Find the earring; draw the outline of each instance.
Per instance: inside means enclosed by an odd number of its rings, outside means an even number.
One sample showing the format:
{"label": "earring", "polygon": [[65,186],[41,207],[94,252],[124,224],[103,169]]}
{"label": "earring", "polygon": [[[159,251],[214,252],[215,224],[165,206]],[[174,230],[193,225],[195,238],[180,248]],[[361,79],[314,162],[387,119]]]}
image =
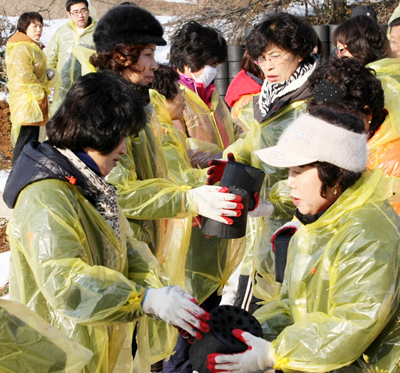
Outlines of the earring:
{"label": "earring", "polygon": [[371,120],[368,120],[368,123],[371,124]]}
{"label": "earring", "polygon": [[337,194],[337,189],[335,188],[333,195],[334,194],[335,197]]}

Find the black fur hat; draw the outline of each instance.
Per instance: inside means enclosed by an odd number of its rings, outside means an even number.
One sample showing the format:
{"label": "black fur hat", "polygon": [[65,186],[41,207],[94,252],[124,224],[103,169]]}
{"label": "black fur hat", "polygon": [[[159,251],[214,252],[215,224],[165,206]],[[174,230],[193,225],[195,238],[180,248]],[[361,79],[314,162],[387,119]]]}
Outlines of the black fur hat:
{"label": "black fur hat", "polygon": [[163,37],[163,29],[159,22],[151,13],[144,9],[136,6],[120,5],[109,10],[99,21],[93,37],[97,52],[106,51],[106,52],[114,50],[116,45],[122,43],[129,45],[137,45],[153,43],[157,45],[163,46],[167,44]]}

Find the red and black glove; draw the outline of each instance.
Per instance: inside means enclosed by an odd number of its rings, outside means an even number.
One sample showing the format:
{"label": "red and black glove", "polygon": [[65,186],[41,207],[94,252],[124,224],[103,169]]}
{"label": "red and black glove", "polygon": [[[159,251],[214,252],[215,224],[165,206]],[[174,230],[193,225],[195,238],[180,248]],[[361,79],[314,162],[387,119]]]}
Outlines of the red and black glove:
{"label": "red and black glove", "polygon": [[207,172],[208,176],[207,181],[207,185],[213,185],[216,183],[221,181],[227,162],[231,161],[235,161],[235,158],[232,152],[228,154],[228,159],[216,159],[212,160],[209,162],[209,166],[211,166]]}

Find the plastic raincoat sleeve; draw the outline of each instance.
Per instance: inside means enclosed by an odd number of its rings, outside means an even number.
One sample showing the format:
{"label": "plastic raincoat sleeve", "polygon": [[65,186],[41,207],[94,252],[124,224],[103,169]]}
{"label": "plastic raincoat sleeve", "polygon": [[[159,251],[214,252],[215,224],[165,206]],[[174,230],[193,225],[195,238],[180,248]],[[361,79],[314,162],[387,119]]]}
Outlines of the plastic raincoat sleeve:
{"label": "plastic raincoat sleeve", "polygon": [[[175,133],[180,130],[175,129],[175,130],[164,131],[164,134],[162,144],[164,152],[168,165],[169,178],[179,185],[187,185],[193,187],[198,187],[207,184],[207,172],[208,168],[203,169],[193,168],[188,157],[185,146],[184,145],[186,141],[186,136],[182,133]],[[183,144],[179,139],[179,134],[183,140]]]}
{"label": "plastic raincoat sleeve", "polygon": [[[16,209],[20,200],[29,199],[29,211],[18,211],[22,215],[19,225],[14,225],[12,236],[20,236],[21,247],[26,248],[24,253],[40,290],[52,307],[64,316],[72,319],[82,324],[99,325],[108,325],[114,322],[129,322],[142,315],[141,298],[145,289],[128,280],[121,272],[99,265],[94,265],[88,257],[88,238],[80,222],[79,209],[70,203],[76,198],[74,194],[69,195],[70,191],[59,192],[57,198],[46,189],[42,190],[38,182],[22,191],[17,202]],[[61,185],[67,184],[61,181]]]}
{"label": "plastic raincoat sleeve", "polygon": [[73,53],[78,60],[81,66],[82,70],[82,75],[85,75],[89,73],[93,73],[97,72],[96,68],[89,62],[90,57],[95,53],[93,49],[90,49],[80,45],[75,48],[74,47]]}
{"label": "plastic raincoat sleeve", "polygon": [[147,288],[159,288],[164,286],[173,285],[172,281],[166,276],[161,274],[159,264],[147,245],[143,242],[136,240],[133,236],[133,231],[129,228],[129,224],[125,218],[123,223],[128,231],[127,238],[128,277],[132,281],[141,286]]}
{"label": "plastic raincoat sleeve", "polygon": [[165,96],[152,89],[150,92],[151,103],[155,110],[162,129],[162,146],[168,166],[168,175],[170,179],[178,185],[188,185],[192,187],[196,187],[207,184],[207,169],[203,169],[193,168],[190,162],[187,152],[187,137],[184,132],[175,127],[169,114]]}
{"label": "plastic raincoat sleeve", "polygon": [[59,39],[60,27],[53,35],[50,40],[46,47],[44,50],[45,53],[47,58],[47,64],[49,68],[57,69],[58,59],[59,49],[59,45],[58,41]]}
{"label": "plastic raincoat sleeve", "polygon": [[[280,298],[262,307],[254,314],[263,325],[264,336],[269,339],[283,327],[290,323],[271,344],[276,363],[274,368],[285,371],[327,372],[349,365],[361,356],[388,323],[398,305],[399,257],[399,220],[390,205],[381,198],[387,192],[372,182],[355,191],[346,191],[346,195],[354,198],[338,200],[339,205],[328,212],[324,223],[318,221],[302,228],[291,238],[284,283]],[[374,185],[380,194],[380,202],[370,203],[360,207],[360,201],[364,201],[367,194],[374,192]],[[337,212],[341,207],[349,212],[339,216]]]}
{"label": "plastic raincoat sleeve", "polygon": [[[367,66],[375,70],[377,77],[381,82],[385,97],[385,109],[389,112],[380,128],[368,142],[368,161],[367,168],[371,169],[378,168],[385,172],[387,175],[400,177],[400,99],[399,95],[400,89],[400,59],[383,59],[370,64]],[[391,203],[397,213],[400,213],[400,203]]]}
{"label": "plastic raincoat sleeve", "polygon": [[232,117],[233,123],[237,126],[241,127],[243,132],[240,134],[239,138],[244,138],[247,133],[249,128],[249,124],[252,120],[252,116],[253,114],[252,110],[247,110],[246,108],[252,100],[254,95],[243,95],[239,100],[235,102],[231,110]]}
{"label": "plastic raincoat sleeve", "polygon": [[14,80],[13,84],[24,88],[31,95],[34,100],[38,101],[44,98],[46,92],[42,84],[38,79],[34,71],[32,49],[25,43],[18,43],[13,48],[12,53],[7,58],[7,72],[8,78]]}
{"label": "plastic raincoat sleeve", "polygon": [[[121,226],[128,230],[127,239],[128,275],[129,280],[133,281],[137,284],[147,288],[160,288],[164,286],[174,285],[173,279],[161,273],[157,261],[146,244],[137,240],[133,237],[133,233],[129,228],[129,224],[125,218],[121,218]],[[156,320],[146,314],[146,317],[141,317],[138,322],[138,333],[139,355],[143,358],[145,362],[141,369],[149,362],[154,363],[169,357],[174,353],[174,348],[176,343],[178,332],[176,328],[162,320]]]}
{"label": "plastic raincoat sleeve", "polygon": [[91,359],[93,355],[91,351],[66,336],[56,328],[51,325],[41,318],[34,312],[21,303],[17,302],[0,299],[0,370],[3,372],[25,372],[32,371],[44,373],[51,372],[62,372],[71,373],[76,372],[83,368]]}
{"label": "plastic raincoat sleeve", "polygon": [[106,180],[118,188],[118,201],[128,219],[149,220],[168,218],[183,218],[196,215],[195,207],[191,202],[184,187],[181,187],[166,179],[158,178],[143,180],[138,180],[133,152],[132,149],[131,139],[127,137],[127,154],[121,157],[118,163]]}
{"label": "plastic raincoat sleeve", "polygon": [[223,154],[222,149],[218,146],[209,142],[199,139],[189,137],[186,141],[187,149],[187,153],[190,160],[191,165],[196,168],[203,168],[208,167],[210,161],[214,159],[221,159]]}
{"label": "plastic raincoat sleeve", "polygon": [[296,208],[294,204],[293,205],[293,200],[290,196],[291,189],[287,185],[287,180],[282,180],[274,184],[270,191],[269,196],[269,200],[272,204],[274,208],[274,212],[273,213],[272,218],[281,219],[291,219],[293,216]]}

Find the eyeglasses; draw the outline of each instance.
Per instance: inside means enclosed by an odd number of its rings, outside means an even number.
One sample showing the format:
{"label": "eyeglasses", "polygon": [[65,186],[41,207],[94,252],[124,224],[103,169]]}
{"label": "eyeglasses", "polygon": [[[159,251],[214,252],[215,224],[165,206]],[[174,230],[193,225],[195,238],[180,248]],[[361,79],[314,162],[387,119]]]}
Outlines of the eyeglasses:
{"label": "eyeglasses", "polygon": [[338,57],[342,57],[343,56],[345,51],[347,51],[347,48],[344,47],[342,48],[339,49],[339,48],[336,49],[336,53]]}
{"label": "eyeglasses", "polygon": [[394,46],[399,48],[400,46],[400,41],[390,40],[390,42],[389,40],[390,44]]}
{"label": "eyeglasses", "polygon": [[70,12],[69,13],[74,16],[78,16],[79,14],[83,15],[87,15],[89,11],[87,8],[83,8],[79,10],[75,10]]}
{"label": "eyeglasses", "polygon": [[259,66],[260,65],[265,64],[267,61],[276,65],[282,64],[287,61],[286,60],[282,58],[290,52],[288,50],[287,52],[281,55],[273,54],[267,57],[261,56],[258,59]]}

